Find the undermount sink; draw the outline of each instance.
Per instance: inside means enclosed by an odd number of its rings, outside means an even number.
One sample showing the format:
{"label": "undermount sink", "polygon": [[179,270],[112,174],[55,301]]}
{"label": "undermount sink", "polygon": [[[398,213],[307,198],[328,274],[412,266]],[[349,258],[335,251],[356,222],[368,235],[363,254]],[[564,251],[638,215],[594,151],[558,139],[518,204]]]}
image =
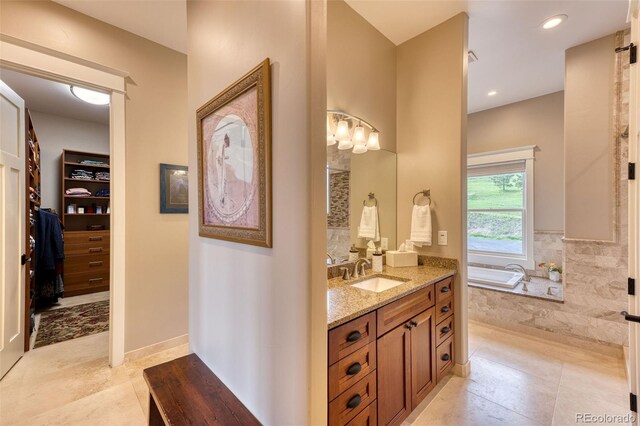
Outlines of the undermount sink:
{"label": "undermount sink", "polygon": [[370,291],[379,293],[388,290],[397,286],[404,283],[404,281],[393,279],[386,278],[382,277],[373,277],[351,285],[351,286]]}

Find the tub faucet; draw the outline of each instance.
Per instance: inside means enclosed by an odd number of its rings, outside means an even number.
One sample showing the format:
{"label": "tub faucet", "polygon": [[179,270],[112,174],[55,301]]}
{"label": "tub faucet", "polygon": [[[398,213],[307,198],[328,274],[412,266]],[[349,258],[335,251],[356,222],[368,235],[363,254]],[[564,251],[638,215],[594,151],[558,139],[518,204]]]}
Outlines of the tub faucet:
{"label": "tub faucet", "polygon": [[329,253],[327,253],[327,258],[329,266],[330,265],[332,265],[336,263],[336,258]]}
{"label": "tub faucet", "polygon": [[508,270],[517,271],[523,273],[523,276],[522,281],[526,282],[530,282],[530,278],[524,267],[518,264],[509,264],[505,266],[505,269]]}

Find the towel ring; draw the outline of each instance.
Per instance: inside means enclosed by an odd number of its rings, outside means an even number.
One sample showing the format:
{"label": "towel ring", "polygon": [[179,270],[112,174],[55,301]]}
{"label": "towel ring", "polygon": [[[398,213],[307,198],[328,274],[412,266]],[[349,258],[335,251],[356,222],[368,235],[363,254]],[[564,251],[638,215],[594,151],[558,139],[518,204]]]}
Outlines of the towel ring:
{"label": "towel ring", "polygon": [[418,205],[416,201],[417,197],[421,195],[425,197],[427,197],[428,201],[429,201],[427,205],[430,206],[431,204],[430,190],[428,189],[420,191],[414,195],[413,199],[413,203],[414,205]]}
{"label": "towel ring", "polygon": [[374,193],[369,193],[368,195],[368,199],[363,201],[363,206],[366,206],[367,201],[373,201],[375,202],[374,206],[378,207],[378,201],[375,197]]}

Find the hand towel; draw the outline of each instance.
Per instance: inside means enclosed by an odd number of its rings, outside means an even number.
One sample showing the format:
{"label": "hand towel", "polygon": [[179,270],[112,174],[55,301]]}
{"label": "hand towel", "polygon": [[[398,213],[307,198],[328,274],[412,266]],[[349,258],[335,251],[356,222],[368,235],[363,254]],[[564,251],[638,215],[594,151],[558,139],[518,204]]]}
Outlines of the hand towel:
{"label": "hand towel", "polygon": [[421,247],[424,245],[430,246],[432,241],[432,237],[431,214],[429,205],[421,206],[413,205],[410,240],[414,243],[415,246]]}
{"label": "hand towel", "polygon": [[377,242],[380,238],[379,231],[379,225],[377,207],[375,206],[364,206],[362,213],[361,220],[358,232],[358,237],[372,240]]}

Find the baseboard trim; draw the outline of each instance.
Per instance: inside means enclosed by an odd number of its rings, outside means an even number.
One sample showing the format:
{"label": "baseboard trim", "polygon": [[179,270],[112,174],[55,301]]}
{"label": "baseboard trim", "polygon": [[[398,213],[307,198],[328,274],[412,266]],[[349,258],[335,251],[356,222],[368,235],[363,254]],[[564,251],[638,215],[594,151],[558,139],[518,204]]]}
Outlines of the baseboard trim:
{"label": "baseboard trim", "polygon": [[459,363],[454,364],[452,371],[454,375],[464,378],[469,376],[471,371],[471,361],[469,360],[464,364],[457,364]]}
{"label": "baseboard trim", "polygon": [[136,360],[145,357],[189,342],[188,333],[180,336],[157,343],[125,353],[125,362]]}

